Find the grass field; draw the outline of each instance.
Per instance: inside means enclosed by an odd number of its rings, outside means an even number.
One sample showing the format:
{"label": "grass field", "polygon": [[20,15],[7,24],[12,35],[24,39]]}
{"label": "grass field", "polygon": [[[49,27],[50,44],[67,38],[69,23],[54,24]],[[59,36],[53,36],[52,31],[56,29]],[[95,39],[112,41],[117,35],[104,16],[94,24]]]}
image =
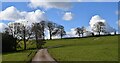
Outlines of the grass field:
{"label": "grass field", "polygon": [[103,37],[98,37],[82,38],[71,39],[53,40],[48,40],[45,46],[46,47],[48,47],[49,52],[52,56],[54,58],[58,61],[117,61],[118,59],[118,36],[101,36]]}
{"label": "grass field", "polygon": [[[22,47],[22,48],[18,48],[18,51],[17,52],[13,52],[3,53],[2,55],[2,59],[3,63],[5,63],[9,62],[14,61],[14,63],[19,63],[20,62],[21,63],[22,60],[22,63],[26,63],[26,62],[31,60],[32,58],[32,56],[33,58],[37,50],[35,49],[36,47],[35,41],[30,41],[28,42],[27,43],[27,50],[23,50],[23,47],[23,46]],[[22,45],[23,45],[23,43],[22,41],[21,44]]]}
{"label": "grass field", "polygon": [[[118,36],[104,36],[100,37],[96,37],[82,38],[67,39],[63,39],[49,40],[45,41],[48,42],[43,46],[46,47],[47,47],[49,52],[52,56],[54,58],[58,61],[117,61],[118,59]],[[18,61],[17,63],[20,61],[30,61],[30,60],[35,54],[36,50],[33,48],[37,48],[36,47],[35,41],[30,41],[28,42],[27,43],[27,49],[29,50],[15,52],[7,53],[3,53],[2,61]],[[20,44],[23,45],[23,43]]]}
{"label": "grass field", "polygon": [[7,53],[3,54],[3,59],[1,60],[6,61],[28,61],[32,58],[28,55],[33,54],[35,54],[35,50],[24,50],[26,51],[21,51],[17,52]]}

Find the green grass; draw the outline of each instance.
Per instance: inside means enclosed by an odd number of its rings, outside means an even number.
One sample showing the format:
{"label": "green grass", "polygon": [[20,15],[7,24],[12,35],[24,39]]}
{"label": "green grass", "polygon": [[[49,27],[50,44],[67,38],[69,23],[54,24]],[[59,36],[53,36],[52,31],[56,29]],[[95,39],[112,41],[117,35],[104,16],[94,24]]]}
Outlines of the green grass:
{"label": "green grass", "polygon": [[[26,42],[27,48],[28,49],[35,49],[36,48],[36,44],[35,40],[30,40]],[[22,48],[17,48],[17,50],[21,50],[22,49],[23,51],[24,47],[24,42],[22,41],[19,43]]]}
{"label": "green grass", "polygon": [[48,50],[49,52],[52,56],[54,58],[58,61],[117,61],[118,59],[118,36],[104,36],[102,37],[96,37],[82,38],[76,39],[78,38],[74,39],[70,39],[54,40],[48,40],[45,46],[46,47],[50,48]]}
{"label": "green grass", "polygon": [[30,53],[34,54],[35,52],[35,50],[24,50],[26,51],[21,51],[17,52],[7,53],[3,54],[2,59],[4,61],[26,61],[31,58],[29,57]]}
{"label": "green grass", "polygon": [[[118,36],[105,36],[101,37],[96,37],[82,38],[70,39],[66,39],[50,40],[45,41],[48,42],[43,46],[46,47],[47,47],[49,52],[52,56],[54,58],[58,61],[117,61],[118,59]],[[30,61],[31,59],[35,54],[36,50],[33,48],[37,48],[36,47],[35,41],[31,41],[27,42],[27,49],[30,49],[28,50],[16,52],[7,53],[3,53],[2,57],[2,61],[19,61],[17,62],[22,61]],[[31,54],[29,57],[30,52]],[[23,45],[23,43],[20,44]],[[23,49],[23,46],[22,47]]]}
{"label": "green grass", "polygon": [[37,50],[35,49],[36,47],[35,41],[28,41],[27,44],[27,50],[23,50],[23,42],[20,43],[21,46],[22,44],[22,48],[18,48],[18,51],[17,52],[13,52],[3,53],[2,55],[2,59],[3,63],[6,63],[10,61],[13,61],[17,63],[20,61],[21,62],[22,61],[26,63],[26,62],[31,60],[32,58],[32,56],[33,58]]}

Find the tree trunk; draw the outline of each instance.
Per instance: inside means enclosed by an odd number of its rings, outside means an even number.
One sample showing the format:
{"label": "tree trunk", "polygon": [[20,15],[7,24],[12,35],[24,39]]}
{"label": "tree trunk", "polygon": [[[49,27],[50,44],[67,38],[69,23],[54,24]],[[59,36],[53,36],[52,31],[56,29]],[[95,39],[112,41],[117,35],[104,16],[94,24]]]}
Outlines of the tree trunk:
{"label": "tree trunk", "polygon": [[61,34],[61,40],[62,38],[62,32]]}
{"label": "tree trunk", "polygon": [[50,33],[50,40],[52,40],[52,36],[51,29],[49,35]]}
{"label": "tree trunk", "polygon": [[82,36],[83,38],[83,34],[82,32]]}
{"label": "tree trunk", "polygon": [[116,31],[115,30],[114,35],[116,35]]}
{"label": "tree trunk", "polygon": [[92,36],[94,36],[94,33],[92,33]]}
{"label": "tree trunk", "polygon": [[61,31],[61,40],[63,35],[62,33],[62,29]]}
{"label": "tree trunk", "polygon": [[35,35],[36,41],[36,48],[38,48],[38,40],[37,31],[35,31]]}
{"label": "tree trunk", "polygon": [[100,32],[102,32],[102,27],[100,25],[99,35],[100,37]]}
{"label": "tree trunk", "polygon": [[100,37],[100,32],[98,32],[99,34]]}
{"label": "tree trunk", "polygon": [[42,37],[43,35],[42,40],[45,40],[45,32],[44,34],[45,28],[46,26],[45,21],[43,21],[41,22],[42,28]]}
{"label": "tree trunk", "polygon": [[24,40],[23,38],[24,41],[24,50],[26,50],[26,43],[25,32],[25,26],[23,31],[24,37],[23,36]]}
{"label": "tree trunk", "polygon": [[80,39],[80,35],[79,33],[79,37]]}
{"label": "tree trunk", "polygon": [[43,31],[43,40],[45,40],[45,35]]}

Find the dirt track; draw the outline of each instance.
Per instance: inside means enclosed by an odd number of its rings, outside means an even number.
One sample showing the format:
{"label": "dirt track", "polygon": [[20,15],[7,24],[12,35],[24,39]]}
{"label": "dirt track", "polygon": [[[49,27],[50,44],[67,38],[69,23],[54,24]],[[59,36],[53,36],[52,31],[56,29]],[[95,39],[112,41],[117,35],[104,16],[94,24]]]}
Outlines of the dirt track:
{"label": "dirt track", "polygon": [[57,63],[49,54],[47,50],[48,49],[40,49],[36,54],[34,58],[32,59],[32,63]]}

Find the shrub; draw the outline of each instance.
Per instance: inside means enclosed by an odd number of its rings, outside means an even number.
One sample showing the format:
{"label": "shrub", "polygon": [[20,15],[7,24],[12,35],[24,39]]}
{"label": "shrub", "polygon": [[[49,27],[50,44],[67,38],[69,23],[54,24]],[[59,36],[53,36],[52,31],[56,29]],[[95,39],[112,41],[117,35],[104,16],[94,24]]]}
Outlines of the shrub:
{"label": "shrub", "polygon": [[17,39],[13,37],[13,36],[6,33],[2,33],[2,52],[11,52],[16,50],[16,43],[17,45],[16,41]]}

